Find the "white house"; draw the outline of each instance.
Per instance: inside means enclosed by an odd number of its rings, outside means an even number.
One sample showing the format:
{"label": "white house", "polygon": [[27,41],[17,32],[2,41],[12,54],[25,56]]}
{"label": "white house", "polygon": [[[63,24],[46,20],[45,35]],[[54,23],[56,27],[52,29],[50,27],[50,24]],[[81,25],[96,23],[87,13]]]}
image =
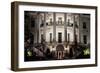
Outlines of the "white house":
{"label": "white house", "polygon": [[65,45],[66,43],[71,44],[75,41],[75,37],[77,41],[77,43],[84,45],[89,45],[90,43],[90,16],[89,14],[85,14],[69,13],[59,13],[55,12],[57,13],[53,12],[29,12],[30,20],[31,23],[28,25],[30,29],[34,39],[33,38],[33,43],[41,43],[42,39],[44,39],[46,43],[46,44],[50,49],[52,51],[56,50],[56,48],[58,44],[62,44],[64,46],[64,50],[69,50],[69,48],[68,48],[69,46],[65,47]]}

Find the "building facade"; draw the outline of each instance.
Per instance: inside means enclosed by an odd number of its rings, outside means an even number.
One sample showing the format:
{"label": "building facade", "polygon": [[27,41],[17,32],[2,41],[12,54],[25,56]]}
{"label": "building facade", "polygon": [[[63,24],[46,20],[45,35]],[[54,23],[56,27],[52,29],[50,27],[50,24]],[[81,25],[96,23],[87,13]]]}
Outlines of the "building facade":
{"label": "building facade", "polygon": [[[57,46],[60,44],[62,44],[64,48],[63,50],[65,50],[69,51],[69,45],[74,43],[76,40],[78,44],[87,45],[85,46],[90,45],[90,16],[89,14],[85,14],[69,13],[59,13],[55,12],[57,13],[53,12],[30,12],[26,14],[29,16],[30,20],[28,23],[28,27],[33,36],[32,35],[33,39],[33,44],[37,43],[41,43],[43,39],[44,41],[45,39],[45,44],[49,47],[50,51],[54,51],[57,50]],[[59,51],[58,55],[60,53]],[[67,47],[66,45],[67,43]],[[63,53],[62,54],[63,56]],[[60,59],[60,56],[59,57]]]}

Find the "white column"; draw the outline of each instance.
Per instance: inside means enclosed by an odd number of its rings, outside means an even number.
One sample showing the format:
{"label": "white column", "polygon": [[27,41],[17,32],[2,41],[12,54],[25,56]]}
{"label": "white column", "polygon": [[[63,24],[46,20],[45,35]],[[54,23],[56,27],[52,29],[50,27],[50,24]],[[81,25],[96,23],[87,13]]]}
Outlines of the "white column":
{"label": "white column", "polygon": [[53,40],[55,44],[56,41],[56,13],[53,13]]}
{"label": "white column", "polygon": [[65,12],[64,17],[64,28],[65,38],[65,42],[67,42],[67,14]]}
{"label": "white column", "polygon": [[40,25],[42,21],[42,19],[40,15],[40,12],[37,16],[37,33],[38,31],[37,38],[39,44],[41,42],[40,38],[41,40],[40,29]]}

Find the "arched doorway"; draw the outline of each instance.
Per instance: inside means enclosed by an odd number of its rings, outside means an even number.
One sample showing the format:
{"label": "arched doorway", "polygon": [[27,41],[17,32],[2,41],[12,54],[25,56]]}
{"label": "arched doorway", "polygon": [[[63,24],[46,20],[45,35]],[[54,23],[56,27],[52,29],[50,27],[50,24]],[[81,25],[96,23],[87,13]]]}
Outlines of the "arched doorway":
{"label": "arched doorway", "polygon": [[57,59],[63,59],[64,57],[64,46],[62,44],[58,44],[56,47],[56,53]]}

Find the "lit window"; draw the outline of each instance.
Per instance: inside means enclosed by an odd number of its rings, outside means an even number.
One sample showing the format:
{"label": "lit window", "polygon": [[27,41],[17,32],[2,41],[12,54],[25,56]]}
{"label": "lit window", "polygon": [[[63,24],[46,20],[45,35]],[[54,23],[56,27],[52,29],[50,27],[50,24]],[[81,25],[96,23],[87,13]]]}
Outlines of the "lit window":
{"label": "lit window", "polygon": [[60,16],[58,19],[58,24],[62,24],[62,18]]}

